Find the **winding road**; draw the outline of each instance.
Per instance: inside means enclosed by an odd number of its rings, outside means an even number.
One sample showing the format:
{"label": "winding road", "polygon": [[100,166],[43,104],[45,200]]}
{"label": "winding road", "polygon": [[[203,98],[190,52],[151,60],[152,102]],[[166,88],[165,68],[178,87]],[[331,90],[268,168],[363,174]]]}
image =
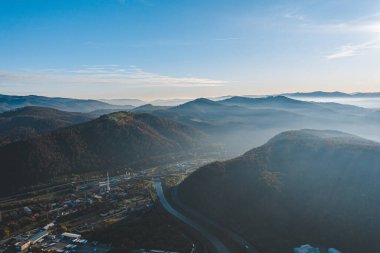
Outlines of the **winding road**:
{"label": "winding road", "polygon": [[232,239],[236,245],[239,245],[241,249],[244,249],[244,252],[251,253],[259,253],[253,246],[238,234],[222,226],[200,214],[196,212],[192,209],[187,206],[183,203],[181,201],[178,195],[178,187],[174,187],[173,191],[172,192],[172,198],[173,202],[182,209],[184,210],[197,220],[202,222],[202,223],[215,228],[218,230],[223,232],[228,235],[228,237]]}
{"label": "winding road", "polygon": [[185,216],[173,208],[166,199],[162,188],[161,181],[157,180],[154,181],[154,186],[160,202],[167,212],[168,212],[177,218],[197,231],[204,237],[213,245],[217,252],[218,253],[230,253],[230,252],[226,246],[214,235],[206,228],[197,223],[193,220]]}

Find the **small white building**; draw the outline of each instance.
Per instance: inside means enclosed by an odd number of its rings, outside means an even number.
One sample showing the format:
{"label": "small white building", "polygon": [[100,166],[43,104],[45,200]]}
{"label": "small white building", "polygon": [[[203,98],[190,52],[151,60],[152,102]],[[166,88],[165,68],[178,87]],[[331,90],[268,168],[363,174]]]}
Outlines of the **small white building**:
{"label": "small white building", "polygon": [[77,239],[81,238],[81,235],[79,234],[77,234],[65,232],[66,233],[62,233],[61,236],[62,237],[68,239]]}

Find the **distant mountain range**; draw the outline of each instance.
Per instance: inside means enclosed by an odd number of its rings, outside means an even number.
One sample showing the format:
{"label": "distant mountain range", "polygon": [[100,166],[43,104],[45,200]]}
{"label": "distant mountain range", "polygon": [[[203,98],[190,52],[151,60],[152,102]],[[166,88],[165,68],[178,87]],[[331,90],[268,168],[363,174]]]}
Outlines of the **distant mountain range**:
{"label": "distant mountain range", "polygon": [[380,244],[377,239],[380,232],[380,204],[379,199],[380,185],[377,181],[380,177],[380,143],[374,142],[341,132],[331,131],[301,130],[281,133],[262,146],[251,150],[240,157],[224,162],[213,163],[199,169],[184,181],[179,188],[179,193],[182,200],[195,209],[242,235],[264,252],[291,252],[295,246],[307,243],[323,247],[332,245],[346,253],[369,252],[380,252]]}
{"label": "distant mountain range", "polygon": [[57,109],[66,111],[75,112],[89,112],[97,110],[111,109],[128,110],[133,108],[133,106],[125,105],[122,106],[118,105],[113,105],[102,102],[95,100],[87,100],[66,98],[62,98],[56,97],[57,98],[38,96],[31,95],[29,96],[20,96],[0,95],[0,112],[16,109],[21,107],[32,106],[45,107]]}
{"label": "distant mountain range", "polygon": [[174,106],[188,102],[192,100],[193,99],[177,99],[173,98],[175,99],[159,99],[151,101],[145,101],[137,99],[99,99],[99,101],[114,105],[131,105],[136,107],[145,105],[146,104],[151,104],[155,106]]}
{"label": "distant mountain range", "polygon": [[[380,119],[376,110],[334,103],[309,102],[283,96],[253,97],[241,97],[235,96],[226,98],[216,101],[204,98],[197,99],[175,106],[160,106],[148,104],[136,107],[119,108],[102,102],[92,101],[97,105],[84,108],[82,103],[87,104],[86,100],[73,100],[81,105],[75,110],[90,111],[88,116],[93,118],[119,111],[130,111],[136,113],[148,113],[193,127],[209,135],[214,142],[224,143],[229,150],[236,154],[243,152],[254,146],[262,145],[272,136],[282,131],[305,128],[322,129],[327,125],[334,129],[350,132],[374,139],[380,139],[378,135]],[[36,101],[43,101],[51,107],[60,107],[65,106],[66,110],[70,105],[70,99],[51,98],[37,97]],[[29,97],[16,98],[23,100],[29,100]],[[9,98],[13,103],[13,98]],[[22,102],[17,104],[21,106]]]}
{"label": "distant mountain range", "polygon": [[285,96],[296,97],[321,97],[330,98],[328,97],[335,98],[367,98],[380,97],[380,92],[364,93],[359,92],[355,93],[346,93],[335,91],[337,92],[332,92],[314,91],[316,92],[312,92],[300,93],[302,92],[294,93],[289,93],[281,94]]}
{"label": "distant mountain range", "polygon": [[99,99],[99,101],[109,104],[113,105],[124,106],[132,106],[136,107],[137,106],[141,106],[145,104],[146,104],[146,102],[138,99]]}
{"label": "distant mountain range", "polygon": [[0,146],[13,142],[23,140],[41,135],[61,128],[88,121],[94,118],[89,114],[67,112],[49,108],[39,107],[24,107],[2,113],[0,113]]}
{"label": "distant mountain range", "polygon": [[103,170],[103,171],[129,167],[137,170],[143,166],[155,165],[172,160],[179,156],[191,156],[191,151],[200,147],[200,140],[202,134],[191,128],[172,121],[158,118],[148,114],[133,114],[125,112],[120,112],[102,116],[97,119],[84,123],[61,129],[35,138],[13,143],[0,147],[0,162],[1,166],[0,193],[5,194],[17,191],[22,187],[27,187],[39,183],[43,183],[60,176]]}
{"label": "distant mountain range", "polygon": [[215,141],[225,143],[226,147],[236,152],[243,152],[247,150],[251,147],[263,144],[273,135],[286,130],[306,128],[322,129],[328,126],[331,128],[363,135],[372,138],[376,138],[380,122],[373,110],[363,108],[355,106],[338,104],[339,103],[322,103],[301,101],[284,96],[270,96],[261,98],[239,97],[233,97],[217,101],[201,98],[173,107],[142,106],[134,109],[131,111],[145,112],[153,114],[157,116],[169,119],[194,127],[210,135]]}
{"label": "distant mountain range", "polygon": [[[97,111],[98,113],[103,111],[109,113],[117,110],[129,110],[147,104],[151,104],[155,106],[164,106],[169,107],[176,106],[193,101],[190,99],[159,99],[148,103],[142,100],[136,99],[108,99],[90,100],[66,98],[54,97],[47,97],[31,95],[27,96],[0,95],[0,112],[2,112],[22,107],[30,106],[47,107],[66,111],[79,112],[88,112]],[[380,92],[368,93],[354,93],[332,92],[314,91],[316,92],[302,93],[287,93],[280,95],[292,98],[342,98],[380,98]],[[232,98],[236,99],[236,96],[224,96],[222,97],[208,98],[212,101],[224,101]],[[250,96],[242,96],[239,98],[265,98],[269,96]]]}
{"label": "distant mountain range", "polygon": [[156,100],[150,102],[150,103],[156,106],[176,106],[190,101],[194,99],[158,99]]}

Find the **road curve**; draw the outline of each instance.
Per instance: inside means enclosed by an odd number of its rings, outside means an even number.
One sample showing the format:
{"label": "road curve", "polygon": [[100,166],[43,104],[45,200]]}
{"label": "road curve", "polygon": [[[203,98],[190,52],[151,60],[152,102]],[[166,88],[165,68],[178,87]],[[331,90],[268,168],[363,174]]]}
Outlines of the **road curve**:
{"label": "road curve", "polygon": [[209,241],[214,247],[218,253],[230,253],[230,252],[224,244],[206,228],[196,223],[196,222],[189,218],[185,216],[173,208],[166,199],[164,195],[161,183],[161,181],[155,179],[154,183],[154,187],[159,198],[160,202],[167,212],[168,212],[177,218],[197,231]]}
{"label": "road curve", "polygon": [[178,195],[178,186],[177,186],[173,188],[172,192],[172,196],[173,202],[182,209],[187,211],[191,216],[197,220],[203,222],[201,223],[206,224],[226,233],[229,237],[247,253],[259,253],[259,251],[251,244],[242,237],[236,233],[224,227],[213,221],[212,221],[199,213],[187,206],[181,201]]}

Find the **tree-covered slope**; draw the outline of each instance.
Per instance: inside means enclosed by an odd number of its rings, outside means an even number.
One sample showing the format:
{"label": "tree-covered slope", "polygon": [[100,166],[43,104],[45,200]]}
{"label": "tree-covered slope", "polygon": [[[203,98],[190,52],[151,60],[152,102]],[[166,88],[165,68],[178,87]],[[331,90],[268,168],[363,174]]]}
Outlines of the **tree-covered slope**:
{"label": "tree-covered slope", "polygon": [[380,252],[380,244],[377,238],[380,231],[380,203],[379,199],[380,187],[380,144],[340,132],[329,131],[301,130],[285,132],[273,138],[266,144],[232,160],[210,164],[198,170],[180,185],[179,192],[184,201],[199,211],[237,231],[266,252],[290,252],[293,247],[305,243],[339,248],[344,252]]}
{"label": "tree-covered slope", "polygon": [[103,116],[97,119],[81,124],[69,127],[35,138],[10,144],[0,148],[0,161],[1,167],[0,190],[2,194],[18,190],[20,188],[47,181],[53,178],[71,173],[79,174],[85,172],[101,170],[109,170],[130,166],[137,169],[141,166],[157,164],[168,159],[172,159],[175,155],[198,147],[200,133],[193,129],[169,120],[165,120],[148,114],[133,114],[125,112],[119,112]]}

